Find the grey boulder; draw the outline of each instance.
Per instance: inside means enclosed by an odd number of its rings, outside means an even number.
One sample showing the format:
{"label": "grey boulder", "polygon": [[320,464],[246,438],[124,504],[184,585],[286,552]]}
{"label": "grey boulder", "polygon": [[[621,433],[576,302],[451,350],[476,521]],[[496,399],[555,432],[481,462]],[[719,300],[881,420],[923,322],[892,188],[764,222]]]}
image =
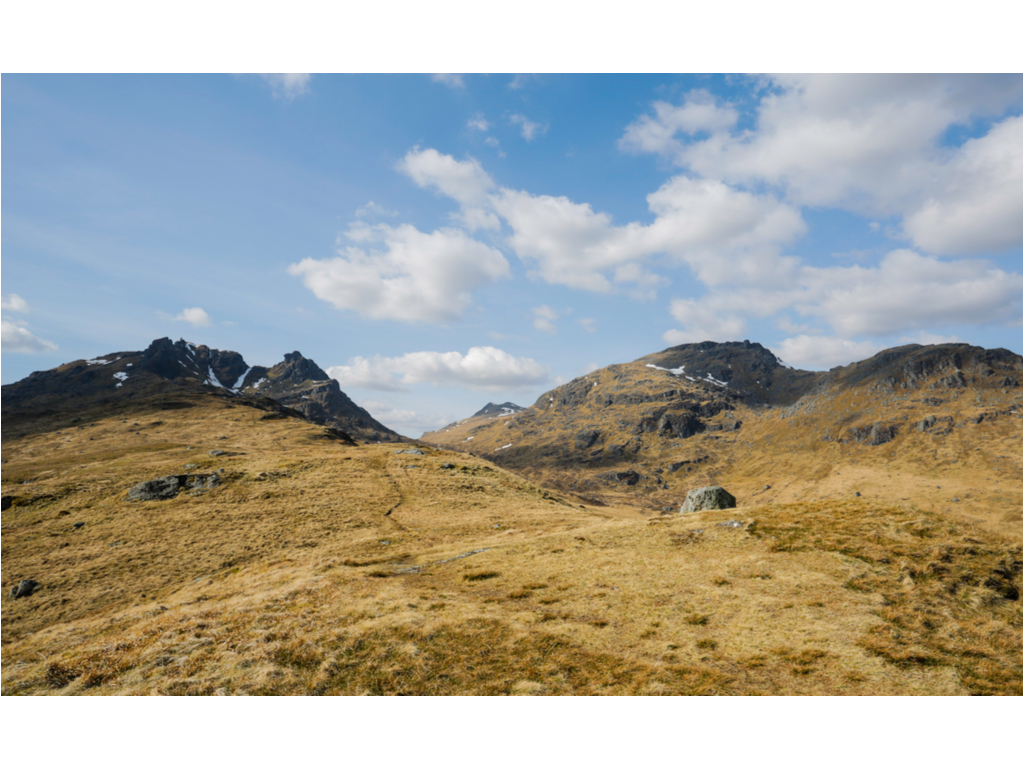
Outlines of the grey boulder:
{"label": "grey boulder", "polygon": [[181,490],[205,490],[213,488],[220,484],[220,477],[216,474],[189,474],[185,475],[171,475],[157,478],[139,483],[128,491],[128,501],[154,501],[174,498]]}
{"label": "grey boulder", "polygon": [[680,513],[694,512],[704,510],[727,509],[736,507],[736,498],[720,486],[707,486],[690,491],[684,503],[680,509]]}

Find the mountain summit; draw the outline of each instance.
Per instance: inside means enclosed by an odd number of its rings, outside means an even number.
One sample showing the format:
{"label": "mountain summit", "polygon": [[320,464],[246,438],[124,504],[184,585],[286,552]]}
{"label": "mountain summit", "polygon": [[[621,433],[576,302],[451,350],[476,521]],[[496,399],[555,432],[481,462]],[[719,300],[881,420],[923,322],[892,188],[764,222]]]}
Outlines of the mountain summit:
{"label": "mountain summit", "polygon": [[374,442],[400,441],[402,436],[378,422],[364,409],[355,404],[317,364],[297,351],[285,355],[283,361],[270,368],[247,365],[240,353],[215,349],[185,341],[162,338],[153,341],[145,350],[113,353],[86,360],[77,360],[47,371],[35,372],[21,381],[2,387],[4,415],[54,412],[89,405],[104,405],[137,398],[180,387],[216,388],[236,396],[268,397],[298,412],[315,423],[339,429],[358,439]]}

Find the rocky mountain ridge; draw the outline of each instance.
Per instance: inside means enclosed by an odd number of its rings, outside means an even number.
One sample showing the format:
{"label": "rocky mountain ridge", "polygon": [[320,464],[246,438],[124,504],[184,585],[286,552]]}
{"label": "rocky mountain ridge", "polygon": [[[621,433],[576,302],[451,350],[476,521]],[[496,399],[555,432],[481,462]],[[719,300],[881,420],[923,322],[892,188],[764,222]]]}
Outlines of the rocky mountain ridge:
{"label": "rocky mountain ridge", "polygon": [[47,413],[86,405],[102,405],[181,388],[199,388],[239,397],[270,398],[315,423],[336,429],[358,439],[373,442],[401,441],[402,437],[376,420],[364,409],[355,404],[317,364],[296,352],[286,354],[283,361],[272,367],[249,366],[238,352],[213,349],[182,340],[175,342],[164,338],[153,341],[146,350],[113,353],[86,360],[73,361],[47,371],[34,372],[23,380],[2,388],[3,417]]}

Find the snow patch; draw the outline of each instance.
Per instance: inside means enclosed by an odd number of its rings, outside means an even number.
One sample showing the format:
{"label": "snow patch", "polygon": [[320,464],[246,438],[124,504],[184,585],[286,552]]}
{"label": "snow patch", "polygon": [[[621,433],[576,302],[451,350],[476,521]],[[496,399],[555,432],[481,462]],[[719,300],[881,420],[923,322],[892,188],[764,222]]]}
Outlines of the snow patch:
{"label": "snow patch", "polygon": [[233,392],[238,393],[241,388],[244,381],[249,372],[252,370],[252,366],[249,366],[233,384],[231,388]]}
{"label": "snow patch", "polygon": [[218,387],[227,389],[219,380],[212,368],[212,366],[208,366],[208,374],[206,383]]}
{"label": "snow patch", "polygon": [[503,450],[512,447],[512,445],[510,442],[509,444],[502,446],[503,447],[496,449],[499,450]]}
{"label": "snow patch", "polygon": [[462,442],[467,442],[474,439],[474,436],[469,436]]}
{"label": "snow patch", "polygon": [[680,366],[679,368],[671,369],[664,368],[653,364],[646,364],[646,368],[647,367],[668,372],[676,376],[684,374],[685,370],[685,366]]}
{"label": "snow patch", "polygon": [[108,364],[114,362],[119,358],[115,358],[115,360],[108,360],[100,358],[88,360],[84,361],[88,365],[103,365]]}
{"label": "snow patch", "polygon": [[129,374],[125,372],[118,372],[113,374],[113,378],[119,381],[115,384],[115,388],[118,388],[122,386],[124,381],[128,380]]}

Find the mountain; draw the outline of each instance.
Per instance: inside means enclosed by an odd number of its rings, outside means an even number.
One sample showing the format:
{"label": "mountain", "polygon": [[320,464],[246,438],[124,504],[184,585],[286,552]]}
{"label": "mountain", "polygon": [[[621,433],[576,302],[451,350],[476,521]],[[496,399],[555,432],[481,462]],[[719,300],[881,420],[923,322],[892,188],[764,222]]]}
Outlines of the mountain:
{"label": "mountain", "polygon": [[485,407],[473,414],[473,418],[485,416],[495,418],[502,416],[508,416],[523,410],[523,407],[510,402],[500,404],[488,403]]}
{"label": "mountain", "polygon": [[999,530],[1020,525],[1021,357],[1003,349],[988,350],[963,344],[911,345],[886,350],[866,360],[820,373],[792,369],[759,344],[745,342],[686,344],[595,371],[545,393],[532,406],[503,420],[468,420],[423,437],[426,442],[475,453],[541,482],[597,500],[626,501],[653,509],[678,507],[690,488],[713,484],[727,485],[733,493],[760,501],[844,497],[867,492],[909,499],[934,509],[955,512]]}
{"label": "mountain", "polygon": [[198,390],[239,397],[271,398],[315,423],[340,430],[358,439],[375,442],[402,441],[401,436],[378,422],[364,409],[355,404],[321,368],[298,352],[287,354],[282,362],[270,368],[247,365],[239,353],[213,349],[182,340],[175,342],[163,337],[154,341],[143,351],[113,353],[86,360],[73,361],[47,371],[35,372],[21,381],[2,387],[2,407],[5,420],[47,415],[71,408],[102,407],[164,393]]}
{"label": "mountain", "polygon": [[[2,480],[2,691],[8,695],[528,694],[642,695],[1021,695],[1020,358],[973,348],[903,348],[807,380],[755,350],[701,348],[653,363],[614,366],[556,390],[516,415],[479,416],[478,439],[500,461],[529,459],[501,446],[534,438],[536,465],[509,470],[461,451],[355,441],[256,391],[302,392],[323,382],[314,363],[296,354],[270,369],[250,369],[239,357],[182,343],[73,363],[4,389]],[[738,498],[738,508],[679,514],[674,500],[717,478]],[[571,439],[592,421],[600,435],[586,448]],[[606,454],[624,439],[641,441],[616,462]],[[646,412],[666,408],[668,436]],[[749,377],[748,359],[772,368]]]}

